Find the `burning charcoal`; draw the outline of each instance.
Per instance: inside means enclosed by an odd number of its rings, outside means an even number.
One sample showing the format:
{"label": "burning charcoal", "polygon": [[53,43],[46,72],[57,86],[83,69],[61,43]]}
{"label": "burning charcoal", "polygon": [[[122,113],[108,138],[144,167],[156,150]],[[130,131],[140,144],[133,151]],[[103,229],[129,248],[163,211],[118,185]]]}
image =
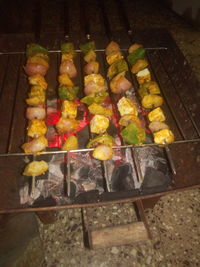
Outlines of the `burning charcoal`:
{"label": "burning charcoal", "polygon": [[88,179],[90,169],[89,166],[84,166],[80,168],[79,173],[79,178],[81,179],[85,179],[83,180]]}
{"label": "burning charcoal", "polygon": [[114,169],[113,172],[111,180],[111,191],[118,191],[129,190],[134,189],[134,182],[131,174],[132,172],[131,165],[127,163],[128,164],[123,164],[119,166],[120,167]]}
{"label": "burning charcoal", "polygon": [[96,187],[96,182],[94,181],[84,181],[83,180],[82,185],[84,189],[84,191],[90,191],[95,189]]}

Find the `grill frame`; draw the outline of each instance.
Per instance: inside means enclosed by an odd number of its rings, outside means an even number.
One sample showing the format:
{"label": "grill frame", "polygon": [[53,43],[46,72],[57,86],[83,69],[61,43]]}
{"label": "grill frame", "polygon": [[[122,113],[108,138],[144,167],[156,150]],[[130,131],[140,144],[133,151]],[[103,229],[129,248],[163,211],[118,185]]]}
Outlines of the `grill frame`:
{"label": "grill frame", "polygon": [[[80,25],[73,28],[71,20],[72,14],[68,14],[74,4],[65,2],[64,9],[68,15],[64,20],[62,32],[46,32],[42,31],[41,5],[36,0],[35,11],[35,16],[34,33],[30,33],[25,36],[22,34],[4,35],[0,47],[1,51],[0,56],[2,75],[0,78],[1,84],[0,98],[1,110],[3,114],[1,122],[6,129],[0,133],[1,139],[6,140],[1,146],[0,160],[9,157],[21,157],[26,156],[20,152],[19,147],[23,142],[20,136],[25,136],[25,127],[18,127],[20,121],[26,126],[25,117],[20,116],[24,113],[24,97],[28,88],[27,79],[22,69],[23,62],[25,62],[24,48],[27,43],[37,41],[48,48],[53,56],[53,61],[51,61],[51,69],[47,77],[52,83],[50,87],[56,89],[56,84],[55,79],[59,62],[59,48],[60,44],[64,39],[70,40],[75,42],[76,47],[90,38],[95,41],[97,45],[97,50],[102,51],[110,40],[118,41],[124,52],[132,42],[140,42],[147,48],[147,56],[156,77],[157,74],[159,79],[167,80],[159,69],[159,76],[154,69],[156,62],[160,62],[160,67],[170,80],[167,87],[171,86],[176,94],[176,100],[180,106],[181,110],[176,113],[171,105],[172,95],[169,90],[163,90],[165,101],[169,107],[171,115],[174,119],[176,127],[180,133],[181,139],[166,147],[168,154],[168,160],[174,173],[173,164],[178,167],[177,175],[173,175],[174,183],[171,189],[161,192],[143,195],[139,193],[123,192],[100,196],[94,195],[83,196],[82,203],[78,203],[59,206],[43,207],[22,207],[16,206],[15,199],[6,205],[6,197],[12,197],[12,189],[17,195],[17,182],[14,190],[11,185],[12,177],[7,177],[8,183],[4,182],[4,186],[3,190],[7,189],[8,193],[0,194],[3,201],[0,207],[0,213],[52,210],[67,208],[100,205],[116,202],[130,202],[154,198],[172,192],[176,192],[185,189],[199,187],[200,184],[194,168],[195,160],[198,160],[200,140],[200,124],[198,121],[198,115],[200,110],[198,89],[200,89],[200,85],[181,52],[168,32],[163,29],[154,29],[136,30],[131,26],[122,1],[118,1],[121,11],[119,18],[119,22],[115,25],[110,23],[111,19],[107,16],[106,3],[103,1],[96,1],[95,4],[99,5],[100,11],[103,15],[103,21],[100,27],[104,28],[105,36],[98,31],[94,32],[91,26],[91,19],[88,15],[87,7],[80,1],[78,2],[80,14]],[[190,177],[186,177],[188,174],[184,168],[188,168],[189,163],[184,167],[180,167],[181,162],[185,163],[190,160],[193,171]],[[196,158],[188,159],[188,151],[196,146]],[[186,155],[179,159],[176,158],[176,150],[183,149],[184,146]],[[180,118],[184,118],[188,121],[182,130],[182,122]],[[51,152],[43,152],[42,155],[53,153],[66,153],[53,151]],[[10,103],[11,111],[7,117],[7,107]],[[81,34],[77,36],[78,28],[82,29]],[[134,87],[137,87],[135,80],[132,78]],[[52,68],[52,64],[55,64],[56,68]],[[196,172],[200,169],[197,165]],[[3,174],[0,179],[5,179]],[[7,92],[5,88],[11,88]],[[10,80],[14,80],[13,85]],[[68,151],[67,156],[71,155]],[[54,75],[54,81],[51,79]],[[121,26],[118,30],[119,23]],[[51,96],[51,92],[47,93]]]}

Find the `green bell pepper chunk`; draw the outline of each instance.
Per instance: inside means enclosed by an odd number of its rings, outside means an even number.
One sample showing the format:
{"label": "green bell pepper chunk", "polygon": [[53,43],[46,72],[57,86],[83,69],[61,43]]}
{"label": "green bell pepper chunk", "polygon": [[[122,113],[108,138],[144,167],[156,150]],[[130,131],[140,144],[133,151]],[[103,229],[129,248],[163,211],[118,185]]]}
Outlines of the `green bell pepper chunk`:
{"label": "green bell pepper chunk", "polygon": [[144,129],[138,127],[133,123],[132,123],[127,126],[127,127],[122,130],[121,134],[123,138],[123,139],[126,143],[133,144],[139,144],[145,141],[146,137],[146,133],[145,133]]}
{"label": "green bell pepper chunk", "polygon": [[29,44],[28,44],[26,48],[26,56],[28,57],[36,55],[37,53],[41,53],[47,55],[48,55],[48,50],[45,48],[37,44],[33,43]]}
{"label": "green bell pepper chunk", "polygon": [[108,93],[106,92],[101,92],[97,93],[94,93],[87,96],[86,96],[79,101],[88,105],[90,105],[94,103],[100,104],[101,103],[108,97]]}
{"label": "green bell pepper chunk", "polygon": [[69,42],[61,44],[61,50],[62,54],[66,54],[64,53],[68,54],[72,54],[74,57],[75,53],[75,49],[73,43]]}
{"label": "green bell pepper chunk", "polygon": [[63,100],[68,100],[73,101],[76,97],[78,93],[79,89],[79,87],[67,87],[64,85],[60,85],[62,86],[59,86],[58,90],[59,98]]}
{"label": "green bell pepper chunk", "polygon": [[96,137],[92,139],[90,139],[90,141],[88,143],[86,147],[88,148],[95,147],[100,144],[109,145],[107,146],[112,146],[114,143],[114,138],[108,134],[106,132],[105,134],[99,135]]}
{"label": "green bell pepper chunk", "polygon": [[132,53],[129,54],[127,58],[129,63],[132,65],[134,65],[138,59],[144,58],[145,53],[145,49],[143,47],[139,47],[137,50]]}
{"label": "green bell pepper chunk", "polygon": [[88,52],[90,51],[88,50],[95,50],[96,49],[95,44],[95,43],[96,42],[92,41],[84,44],[82,44],[79,46],[81,51],[85,54]]}
{"label": "green bell pepper chunk", "polygon": [[111,78],[113,76],[124,71],[128,71],[128,66],[125,60],[123,59],[120,60],[115,62],[109,67],[107,74],[107,77]]}

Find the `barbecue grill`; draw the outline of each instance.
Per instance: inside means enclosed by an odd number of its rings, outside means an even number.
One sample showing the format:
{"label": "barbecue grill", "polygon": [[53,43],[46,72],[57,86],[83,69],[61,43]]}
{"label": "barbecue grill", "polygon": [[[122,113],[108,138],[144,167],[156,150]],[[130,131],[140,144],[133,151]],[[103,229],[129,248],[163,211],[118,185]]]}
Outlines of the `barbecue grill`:
{"label": "barbecue grill", "polygon": [[[159,197],[168,193],[190,188],[199,187],[200,124],[199,116],[200,110],[200,85],[184,57],[168,32],[163,29],[148,29],[140,30],[133,28],[130,10],[134,9],[134,4],[130,1],[111,1],[67,1],[57,2],[56,10],[60,14],[52,18],[50,25],[45,24],[46,15],[41,12],[45,10],[45,0],[42,7],[40,0],[33,3],[24,3],[24,8],[32,6],[32,25],[26,25],[27,29],[15,29],[18,34],[2,35],[0,61],[0,112],[1,116],[0,147],[0,213],[5,213],[35,211],[45,211],[76,207],[83,207],[106,204],[114,202],[137,202],[140,210]],[[90,149],[86,149],[85,145],[90,137],[88,125],[78,132],[79,143],[80,149],[71,152],[60,151],[57,137],[49,139],[49,146],[47,150],[36,156],[23,153],[20,147],[26,140],[26,132],[27,122],[25,118],[25,100],[29,86],[23,67],[25,63],[25,45],[32,42],[38,42],[49,50],[50,60],[50,67],[46,77],[48,83],[47,98],[47,107],[57,103],[57,79],[60,60],[60,44],[64,41],[73,41],[77,50],[77,55],[75,62],[78,72],[77,83],[81,89],[78,98],[83,97],[83,58],[78,46],[88,40],[94,40],[97,48],[98,60],[100,64],[100,72],[106,78],[105,46],[112,40],[118,42],[125,56],[127,55],[127,49],[133,42],[142,43],[146,49],[146,53],[153,79],[159,84],[164,98],[164,109],[168,123],[175,136],[175,141],[171,144],[160,147],[150,141],[140,146],[122,145],[114,147],[117,160],[98,162],[90,157]],[[36,188],[34,197],[30,201],[31,185],[31,179],[21,176],[25,164],[35,158],[47,160],[51,165],[54,174],[50,173],[36,180]],[[73,179],[78,168],[78,179],[87,183],[89,178],[91,183],[95,181],[95,186],[90,191],[79,189],[79,183]],[[44,182],[47,183],[57,172],[61,172],[61,183],[49,185],[44,188]],[[134,86],[132,91],[136,95],[138,84],[129,70],[129,78]],[[116,131],[115,125],[109,129],[111,134]],[[114,109],[116,106],[115,99],[111,96]],[[34,28],[34,33],[22,34],[29,31]],[[59,17],[63,19],[58,23],[54,21]],[[52,122],[53,118],[46,118]],[[117,162],[119,158],[124,160]]]}

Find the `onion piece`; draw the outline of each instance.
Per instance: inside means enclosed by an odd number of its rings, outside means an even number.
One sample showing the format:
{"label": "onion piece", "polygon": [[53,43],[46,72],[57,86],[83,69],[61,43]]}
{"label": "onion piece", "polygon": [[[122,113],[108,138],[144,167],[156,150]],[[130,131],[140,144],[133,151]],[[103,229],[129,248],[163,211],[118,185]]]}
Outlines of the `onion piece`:
{"label": "onion piece", "polygon": [[46,116],[46,112],[44,108],[40,107],[28,107],[26,111],[26,118],[30,120],[36,119],[41,120],[43,120]]}
{"label": "onion piece", "polygon": [[62,62],[59,69],[60,74],[66,74],[64,73],[68,74],[69,77],[72,78],[77,76],[77,71],[75,66],[72,60],[66,60],[62,61]]}
{"label": "onion piece", "polygon": [[45,76],[47,72],[48,68],[49,67],[40,64],[32,63],[27,63],[25,67],[24,65],[24,70],[27,75],[30,76],[37,74],[39,74],[43,76]]}

